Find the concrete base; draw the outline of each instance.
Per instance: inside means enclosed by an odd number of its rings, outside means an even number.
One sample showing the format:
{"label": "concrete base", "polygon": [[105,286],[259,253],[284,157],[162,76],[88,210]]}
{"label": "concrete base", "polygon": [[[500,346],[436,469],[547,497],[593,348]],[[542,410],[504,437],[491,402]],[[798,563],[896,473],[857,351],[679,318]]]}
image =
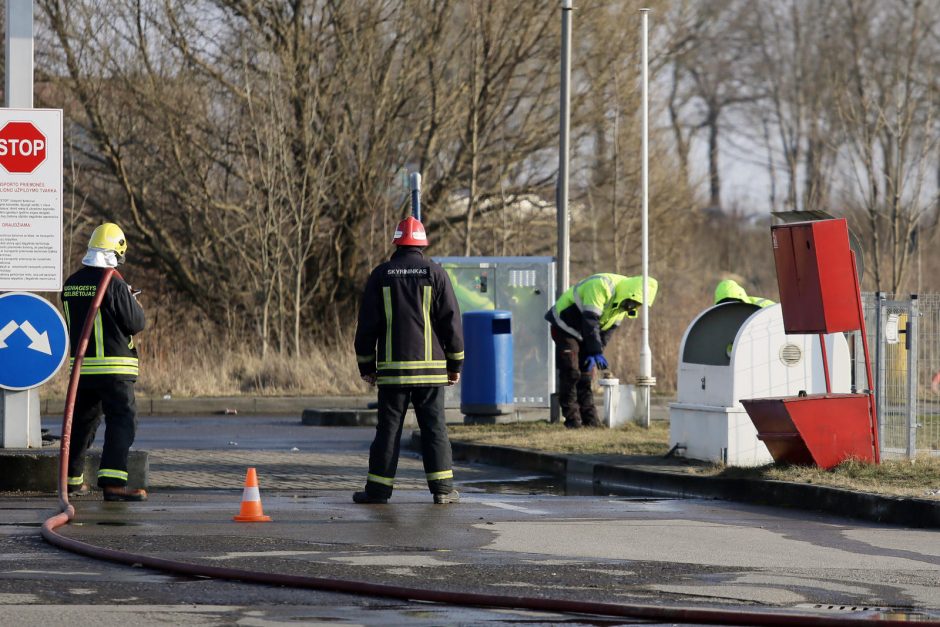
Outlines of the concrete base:
{"label": "concrete base", "polygon": [[461,403],[459,410],[465,415],[488,416],[492,415],[496,416],[501,415],[506,415],[514,413],[515,407],[513,403],[497,404],[465,404]]}
{"label": "concrete base", "polygon": [[692,459],[723,463],[729,466],[755,466],[773,463],[773,459],[764,443],[757,438],[757,430],[743,407],[717,407],[673,402],[669,407],[670,433],[669,446],[685,447],[682,456]]}
{"label": "concrete base", "polygon": [[42,447],[41,430],[40,403],[38,388],[19,391],[0,390],[0,447],[11,448],[34,448],[38,449]]}
{"label": "concrete base", "polygon": [[[44,449],[0,449],[0,491],[48,492],[55,493],[58,489],[59,448]],[[149,460],[147,451],[131,450],[128,461],[129,487],[136,488],[146,488],[148,484]],[[101,456],[101,450],[93,449],[86,454],[84,474],[85,482],[93,488],[97,485],[97,473]]]}
{"label": "concrete base", "polygon": [[304,409],[301,418],[301,424],[311,426],[375,426],[377,422],[377,410],[373,409]]}
{"label": "concrete base", "polygon": [[[346,409],[339,408],[335,409],[304,409],[301,418],[301,424],[309,426],[343,426],[347,427],[368,426],[375,426],[377,422],[377,410],[356,408]],[[474,416],[474,421],[468,422],[466,417],[459,409],[449,408],[445,410],[445,424],[497,424],[544,420],[548,418],[548,408],[517,408],[510,413],[494,416]],[[404,427],[417,427],[417,422],[413,409],[409,409],[406,414],[404,422]]]}
{"label": "concrete base", "polygon": [[463,417],[463,424],[470,425],[484,425],[503,424],[517,422],[519,421],[514,412],[511,414],[490,414],[486,415],[474,414],[465,414]]}

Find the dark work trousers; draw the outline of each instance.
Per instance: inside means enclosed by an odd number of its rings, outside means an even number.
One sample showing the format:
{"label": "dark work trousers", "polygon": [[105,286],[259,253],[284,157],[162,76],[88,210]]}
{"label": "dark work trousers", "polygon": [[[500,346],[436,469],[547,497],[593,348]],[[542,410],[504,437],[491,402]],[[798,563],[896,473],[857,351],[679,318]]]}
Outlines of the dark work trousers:
{"label": "dark work trousers", "polygon": [[559,387],[558,396],[560,408],[567,427],[594,426],[599,424],[595,407],[592,386],[593,373],[580,371],[580,357],[581,349],[579,340],[552,325],[552,335],[556,348],[556,365],[559,371]]}
{"label": "dark work trousers", "polygon": [[452,453],[445,423],[444,404],[444,387],[417,386],[413,387],[391,387],[383,386],[378,388],[378,403],[376,435],[370,447],[369,474],[365,489],[370,495],[385,498],[391,495],[399,458],[401,436],[405,414],[410,402],[414,408],[421,434],[421,448],[423,463],[430,491],[434,494],[445,494],[453,490],[452,465]]}
{"label": "dark work trousers", "polygon": [[108,375],[85,375],[80,378],[72,423],[68,470],[69,477],[76,478],[83,474],[85,453],[93,442],[103,413],[105,421],[105,438],[97,482],[100,487],[111,486],[125,486],[127,482],[128,452],[135,438],[136,426],[136,407],[133,381],[122,380]]}

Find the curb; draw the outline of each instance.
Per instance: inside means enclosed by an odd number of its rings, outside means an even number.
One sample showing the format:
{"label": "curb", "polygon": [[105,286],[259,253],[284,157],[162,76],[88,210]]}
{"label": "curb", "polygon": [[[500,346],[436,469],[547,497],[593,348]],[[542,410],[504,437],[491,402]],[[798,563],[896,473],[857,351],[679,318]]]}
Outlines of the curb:
{"label": "curb", "polygon": [[[814,485],[777,481],[698,476],[646,470],[603,463],[596,463],[577,458],[522,449],[451,441],[454,458],[463,461],[493,464],[590,482],[604,489],[624,489],[652,496],[716,499],[822,512],[864,520],[911,527],[940,528],[940,502],[926,499],[895,497]],[[420,431],[412,432],[411,447],[420,449]]]}
{"label": "curb", "polygon": [[[55,493],[58,491],[59,446],[55,446],[42,449],[0,449],[0,491],[13,491]],[[147,451],[132,449],[128,456],[128,488],[147,488],[149,479],[149,456]],[[86,483],[94,489],[97,484],[96,479],[102,453],[101,449],[91,449],[86,453],[83,473]]]}

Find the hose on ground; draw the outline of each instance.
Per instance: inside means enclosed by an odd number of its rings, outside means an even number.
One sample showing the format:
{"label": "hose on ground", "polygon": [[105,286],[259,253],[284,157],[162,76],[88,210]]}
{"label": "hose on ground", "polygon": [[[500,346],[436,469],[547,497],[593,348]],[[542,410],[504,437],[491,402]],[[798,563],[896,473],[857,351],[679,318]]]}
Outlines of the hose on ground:
{"label": "hose on ground", "polygon": [[[901,626],[911,624],[907,620],[877,617],[827,616],[773,611],[691,608],[668,606],[636,605],[426,589],[339,579],[270,573],[183,562],[96,546],[61,535],[57,530],[75,517],[75,510],[68,500],[67,472],[71,427],[80,369],[95,316],[113,273],[109,267],[103,275],[85,321],[71,373],[64,414],[60,447],[59,490],[60,512],[47,519],[41,527],[41,536],[50,544],[80,555],[135,566],[141,566],[175,574],[352,594],[465,606],[524,609],[528,610],[619,617],[666,622],[731,625],[823,627],[854,627],[875,622],[880,626]],[[940,625],[940,621],[923,621],[921,625]]]}

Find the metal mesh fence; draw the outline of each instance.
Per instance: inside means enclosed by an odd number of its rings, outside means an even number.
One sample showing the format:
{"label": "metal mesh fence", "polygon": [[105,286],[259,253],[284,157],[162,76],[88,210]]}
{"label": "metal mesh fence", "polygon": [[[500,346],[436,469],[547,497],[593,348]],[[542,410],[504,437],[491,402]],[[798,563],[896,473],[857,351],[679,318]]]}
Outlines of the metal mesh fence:
{"label": "metal mesh fence", "polygon": [[[933,294],[919,297],[897,298],[890,294],[864,293],[863,300],[877,401],[879,424],[879,436],[883,458],[909,457],[919,454],[940,455],[940,295]],[[855,334],[854,349],[854,385],[859,391],[867,388],[864,359],[859,334]]]}
{"label": "metal mesh fence", "polygon": [[940,454],[940,294],[931,294],[917,298],[917,374],[915,384],[916,395],[917,435],[916,442],[918,452],[928,452],[935,455]]}

